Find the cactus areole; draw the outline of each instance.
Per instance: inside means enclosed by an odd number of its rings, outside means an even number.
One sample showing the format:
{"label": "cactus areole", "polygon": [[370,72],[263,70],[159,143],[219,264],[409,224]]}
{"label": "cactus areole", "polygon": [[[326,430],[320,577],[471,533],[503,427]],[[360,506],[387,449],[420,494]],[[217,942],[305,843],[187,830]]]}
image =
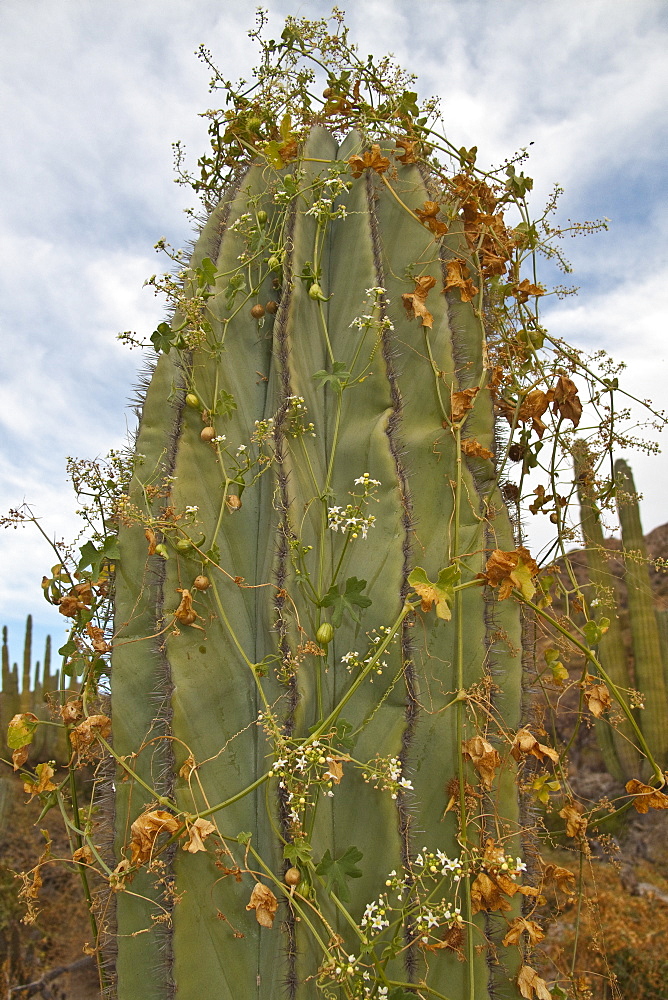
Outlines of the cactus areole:
{"label": "cactus areole", "polygon": [[400,145],[370,148],[353,132],[341,144],[323,128],[317,128],[282,167],[258,160],[216,206],[201,233],[185,276],[185,290],[146,393],[138,435],[135,473],[120,532],[112,681],[113,745],[122,762],[116,778],[117,984],[120,1000],[278,997],[516,997],[520,939],[503,940],[531,890],[523,876],[516,773],[508,735],[518,730],[521,680],[519,604],[481,578],[491,552],[499,550],[527,572],[495,479],[493,410],[486,365],[481,276],[457,207],[435,204],[429,178]]}

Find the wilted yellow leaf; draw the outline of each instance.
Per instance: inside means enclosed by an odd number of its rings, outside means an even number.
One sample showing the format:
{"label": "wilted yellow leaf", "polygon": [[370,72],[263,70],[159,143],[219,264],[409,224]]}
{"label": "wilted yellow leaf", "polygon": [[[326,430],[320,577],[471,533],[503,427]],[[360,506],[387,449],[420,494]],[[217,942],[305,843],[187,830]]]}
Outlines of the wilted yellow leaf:
{"label": "wilted yellow leaf", "polygon": [[519,546],[516,550],[508,551],[494,550],[487,561],[484,577],[491,587],[499,585],[499,600],[503,600],[510,596],[514,588],[518,589],[527,600],[531,600],[536,589],[532,579],[539,573],[539,567],[525,547]]}
{"label": "wilted yellow leaf", "polygon": [[28,780],[24,781],[24,791],[30,795],[32,800],[34,796],[43,792],[55,790],[57,787],[51,780],[55,772],[50,763],[45,762],[37,765],[35,769],[37,780]]}

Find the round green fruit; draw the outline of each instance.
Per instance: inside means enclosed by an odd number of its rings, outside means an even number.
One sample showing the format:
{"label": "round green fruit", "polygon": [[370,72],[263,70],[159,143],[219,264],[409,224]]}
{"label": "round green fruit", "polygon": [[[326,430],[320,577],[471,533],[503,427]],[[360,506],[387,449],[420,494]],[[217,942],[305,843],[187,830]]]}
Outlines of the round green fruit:
{"label": "round green fruit", "polygon": [[322,623],[317,631],[316,636],[317,641],[322,645],[326,645],[331,642],[334,636],[334,631],[333,626],[329,623]]}

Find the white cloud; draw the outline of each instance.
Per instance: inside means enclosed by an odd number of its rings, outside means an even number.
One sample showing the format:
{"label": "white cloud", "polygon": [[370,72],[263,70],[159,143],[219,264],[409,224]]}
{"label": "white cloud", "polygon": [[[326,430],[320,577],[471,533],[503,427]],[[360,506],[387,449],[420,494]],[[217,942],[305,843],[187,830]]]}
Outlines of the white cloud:
{"label": "white cloud", "polygon": [[[179,246],[190,234],[181,210],[195,198],[172,183],[170,143],[182,137],[193,161],[206,147],[206,122],[197,115],[219,98],[206,94],[209,72],[192,54],[205,41],[226,77],[248,76],[257,54],[246,33],[253,23],[246,2],[209,0],[147,0],[100,5],[83,0],[31,0],[29,18],[22,2],[0,4],[0,100],[2,104],[0,190],[11,195],[2,199],[0,281],[3,321],[1,509],[27,497],[56,533],[71,534],[73,502],[63,472],[67,453],[93,457],[124,440],[128,415],[124,409],[140,359],[115,342],[116,331],[133,328],[148,336],[164,309],[141,284],[160,265],[151,246],[162,235]],[[584,279],[581,296],[548,310],[552,330],[590,346],[602,345],[629,362],[628,378],[636,394],[666,402],[666,222],[662,148],[668,126],[666,45],[668,26],[664,5],[648,0],[612,4],[607,0],[563,0],[553,3],[453,0],[449,2],[361,0],[349,10],[348,23],[362,53],[394,51],[402,65],[418,73],[421,94],[441,93],[447,132],[457,145],[478,145],[482,162],[497,163],[533,140],[527,173],[535,177],[537,207],[557,180],[567,187],[559,218],[611,216],[611,233],[565,246]],[[0,623],[42,605],[37,583],[50,558],[26,532],[0,534],[3,557]],[[666,461],[632,457],[638,487],[645,492],[644,517],[648,528],[665,519]],[[270,37],[277,37],[291,4],[271,1]],[[298,4],[297,16],[327,16],[331,5],[320,0]]]}

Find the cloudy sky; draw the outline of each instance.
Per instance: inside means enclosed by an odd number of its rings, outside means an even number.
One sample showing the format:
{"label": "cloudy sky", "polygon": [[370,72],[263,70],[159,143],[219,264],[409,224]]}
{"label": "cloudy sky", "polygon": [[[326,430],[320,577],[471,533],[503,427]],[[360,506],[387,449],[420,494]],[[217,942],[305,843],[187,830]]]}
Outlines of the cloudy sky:
{"label": "cloudy sky", "polygon": [[[253,25],[253,10],[238,0],[0,0],[0,344],[0,511],[28,502],[50,536],[71,538],[77,529],[74,501],[65,478],[66,455],[94,458],[124,444],[133,422],[127,407],[141,357],[116,341],[117,331],[132,329],[147,337],[163,317],[162,307],[142,281],[161,267],[152,247],[161,236],[180,247],[192,233],[183,209],[194,204],[193,195],[173,183],[171,142],[182,139],[194,160],[206,147],[206,124],[197,115],[209,106],[208,72],[193,53],[204,41],[227,77],[248,76],[256,56],[246,31]],[[482,162],[497,163],[532,142],[528,173],[536,179],[533,204],[538,212],[555,182],[565,187],[558,219],[610,219],[610,232],[565,242],[581,294],[545,307],[544,318],[551,331],[589,349],[604,348],[627,363],[626,386],[636,395],[666,407],[668,288],[666,165],[668,150],[668,4],[659,0],[355,0],[346,18],[362,52],[393,53],[406,69],[418,73],[420,94],[440,94],[450,139],[458,146],[478,145]],[[60,645],[64,621],[43,599],[38,581],[54,560],[35,530],[0,531],[0,623],[9,625],[12,658],[18,660],[25,614],[34,613],[40,646],[48,629]],[[644,496],[643,514],[646,531],[668,521],[666,456],[627,455]],[[320,18],[331,11],[328,3],[269,1],[272,35],[278,34],[286,14]]]}

